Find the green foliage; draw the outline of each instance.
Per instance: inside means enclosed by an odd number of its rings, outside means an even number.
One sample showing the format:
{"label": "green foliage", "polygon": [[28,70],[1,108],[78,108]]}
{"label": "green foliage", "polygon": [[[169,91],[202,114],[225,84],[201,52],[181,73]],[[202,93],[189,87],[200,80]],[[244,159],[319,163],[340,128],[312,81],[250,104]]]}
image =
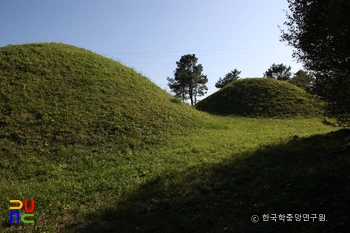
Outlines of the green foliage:
{"label": "green foliage", "polygon": [[228,73],[227,73],[223,79],[221,78],[220,77],[218,81],[215,85],[216,88],[222,88],[233,81],[235,81],[239,79],[239,75],[241,72],[236,69],[232,71]]}
{"label": "green foliage", "polygon": [[181,57],[180,61],[176,62],[177,66],[176,70],[174,72],[174,78],[167,77],[168,82],[169,80],[168,86],[178,97],[184,101],[190,99],[191,106],[197,102],[197,96],[201,96],[205,95],[208,89],[205,84],[208,82],[207,76],[202,74],[203,68],[201,64],[197,64],[198,58],[195,57],[195,54],[189,54]]}
{"label": "green foliage", "polygon": [[276,79],[282,81],[289,81],[290,78],[292,74],[291,72],[291,68],[289,65],[288,67],[282,64],[278,64],[278,65],[274,63],[263,75],[266,78],[271,78]]}
{"label": "green foliage", "polygon": [[199,102],[196,106],[197,109],[215,114],[224,115],[235,115],[257,117],[281,117],[302,116],[304,117],[319,116],[323,114],[323,109],[324,103],[316,98],[307,93],[303,90],[287,82],[281,82],[273,79],[255,78],[249,78],[236,81],[228,85],[217,92]]}
{"label": "green foliage", "polygon": [[308,73],[302,70],[300,70],[295,73],[295,74],[290,80],[289,82],[299,87],[300,88],[304,89],[305,91],[310,92],[314,81],[314,79],[311,74]]}
{"label": "green foliage", "polygon": [[335,116],[341,121],[345,120],[350,123],[350,78],[346,78],[338,76],[331,77],[318,74],[315,74],[315,79],[313,84],[311,88],[311,93],[317,96],[321,99],[329,103],[327,109],[330,115]]}
{"label": "green foliage", "polygon": [[303,63],[304,67],[313,72],[316,78],[313,90],[314,93],[329,103],[329,106],[334,113],[339,114],[350,114],[350,58],[350,46],[349,42],[350,34],[350,0],[338,1],[322,0],[318,1],[304,0],[289,0],[289,10],[286,14],[287,20],[284,24],[287,28],[286,31],[281,29],[281,39],[290,45],[295,48],[293,55],[297,60]]}

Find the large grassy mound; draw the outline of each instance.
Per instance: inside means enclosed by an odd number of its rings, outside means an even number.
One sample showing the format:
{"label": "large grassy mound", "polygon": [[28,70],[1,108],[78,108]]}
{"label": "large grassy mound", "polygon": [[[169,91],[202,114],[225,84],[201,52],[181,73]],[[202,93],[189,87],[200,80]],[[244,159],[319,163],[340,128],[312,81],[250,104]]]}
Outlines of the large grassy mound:
{"label": "large grassy mound", "polygon": [[53,43],[35,43],[37,44],[11,45],[0,48],[0,139],[0,147],[10,159],[21,154],[56,152],[62,147],[71,146],[83,148],[103,146],[105,148],[111,147],[123,150],[146,146],[155,143],[175,128],[180,129],[198,125],[203,118],[202,114],[199,120],[199,113],[186,105],[177,103],[172,97],[149,80],[134,71],[112,60],[83,49],[68,45]]}
{"label": "large grassy mound", "polygon": [[303,90],[289,83],[265,78],[251,78],[238,80],[230,84],[208,97],[202,100],[196,105],[197,109],[211,113],[221,115],[234,115],[258,117],[284,117],[299,116],[310,117],[322,115],[324,103],[321,101],[308,94]]}

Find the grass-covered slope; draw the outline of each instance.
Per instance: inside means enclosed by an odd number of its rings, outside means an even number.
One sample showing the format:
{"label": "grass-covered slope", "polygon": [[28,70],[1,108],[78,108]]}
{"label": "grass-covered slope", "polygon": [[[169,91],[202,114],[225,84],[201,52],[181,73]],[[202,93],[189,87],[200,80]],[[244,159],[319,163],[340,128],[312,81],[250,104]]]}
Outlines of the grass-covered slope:
{"label": "grass-covered slope", "polygon": [[[349,201],[349,130],[332,133],[335,128],[324,124],[318,119],[289,118],[281,119],[212,116],[180,103],[147,79],[114,61],[76,47],[53,43],[10,46],[0,48],[0,167],[0,232],[40,233],[45,232],[196,232],[348,232]],[[34,224],[9,224],[10,199],[23,200],[35,200]],[[326,214],[327,222],[262,222],[262,214]],[[260,221],[256,224],[250,221],[253,214],[260,216]],[[299,135],[299,139],[292,139],[295,134]]]}
{"label": "grass-covered slope", "polygon": [[324,103],[308,94],[303,90],[292,84],[272,79],[260,78],[251,78],[238,80],[230,84],[213,94],[202,100],[196,105],[197,109],[211,113],[221,115],[235,115],[257,117],[283,117],[302,116],[306,117],[319,116],[323,114],[323,107]]}
{"label": "grass-covered slope", "polygon": [[153,143],[160,138],[165,131],[183,127],[198,125],[199,113],[184,104],[174,103],[171,96],[147,79],[134,71],[112,60],[83,49],[68,45],[53,43],[36,43],[38,44],[12,45],[0,48],[0,147],[7,156],[12,158],[20,154],[47,152],[57,151],[61,146],[73,145],[84,148],[91,146],[119,147],[122,151],[128,148],[143,147]]}

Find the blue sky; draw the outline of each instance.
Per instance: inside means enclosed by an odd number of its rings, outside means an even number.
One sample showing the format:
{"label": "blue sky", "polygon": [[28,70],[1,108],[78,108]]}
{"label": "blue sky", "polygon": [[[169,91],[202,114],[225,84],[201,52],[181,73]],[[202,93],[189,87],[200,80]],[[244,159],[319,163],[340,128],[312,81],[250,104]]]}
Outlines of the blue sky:
{"label": "blue sky", "polygon": [[167,76],[172,77],[178,60],[185,54],[196,54],[199,63],[203,65],[203,73],[208,76],[208,95],[216,91],[215,84],[218,79],[235,68],[242,71],[241,77],[262,77],[263,73],[274,63],[281,63],[292,66],[292,73],[303,67],[292,58],[292,48],[279,41],[280,33],[278,25],[282,26],[286,18],[283,10],[288,10],[288,4],[286,0],[270,0],[266,1],[256,0],[105,0],[0,0],[0,47],[10,44],[19,44],[37,42],[60,42],[84,48],[121,62],[143,74],[163,89],[170,91],[167,85]]}

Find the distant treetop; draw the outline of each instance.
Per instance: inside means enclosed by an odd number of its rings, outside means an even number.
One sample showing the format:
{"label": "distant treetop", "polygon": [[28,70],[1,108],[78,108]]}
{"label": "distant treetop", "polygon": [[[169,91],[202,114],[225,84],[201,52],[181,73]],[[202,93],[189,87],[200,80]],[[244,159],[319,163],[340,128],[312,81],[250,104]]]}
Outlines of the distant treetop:
{"label": "distant treetop", "polygon": [[240,76],[241,71],[239,71],[236,69],[234,69],[234,70],[226,74],[224,78],[219,78],[218,82],[215,85],[216,88],[222,88],[233,81],[235,81],[239,79],[239,74]]}
{"label": "distant treetop", "polygon": [[291,68],[289,65],[288,67],[283,64],[275,64],[275,63],[262,75],[266,78],[272,78],[283,81],[289,81],[289,78],[290,80],[292,74],[291,72]]}

